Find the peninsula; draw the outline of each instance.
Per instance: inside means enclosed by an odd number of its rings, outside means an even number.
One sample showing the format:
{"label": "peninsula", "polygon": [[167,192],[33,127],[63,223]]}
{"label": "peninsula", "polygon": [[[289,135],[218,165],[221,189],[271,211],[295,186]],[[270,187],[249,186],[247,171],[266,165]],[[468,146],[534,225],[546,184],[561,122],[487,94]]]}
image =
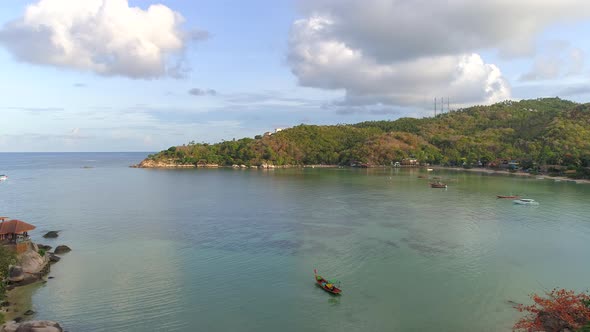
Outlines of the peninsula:
{"label": "peninsula", "polygon": [[581,104],[557,98],[540,98],[535,100],[507,101],[487,106],[475,106],[424,118],[403,118],[393,121],[373,121],[354,124],[324,125],[301,125],[279,131],[273,134],[268,133],[251,138],[245,138],[212,144],[191,142],[181,146],[175,146],[150,156],[134,167],[147,168],[194,167],[289,167],[310,165],[373,166],[389,166],[406,163],[416,165],[427,164],[432,165],[470,167],[500,167],[526,170],[530,172],[551,172],[576,178],[590,178],[590,104]]}

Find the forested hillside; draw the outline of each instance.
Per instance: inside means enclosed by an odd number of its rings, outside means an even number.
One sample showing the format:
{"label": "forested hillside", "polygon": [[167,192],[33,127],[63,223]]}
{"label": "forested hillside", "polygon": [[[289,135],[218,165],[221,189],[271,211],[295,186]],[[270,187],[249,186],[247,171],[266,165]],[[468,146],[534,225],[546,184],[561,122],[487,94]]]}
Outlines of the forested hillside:
{"label": "forested hillside", "polygon": [[413,157],[424,163],[447,165],[477,164],[480,160],[484,164],[500,159],[516,159],[524,164],[539,165],[560,165],[577,168],[590,166],[590,104],[579,104],[557,98],[547,98],[516,102],[508,101],[488,106],[476,106],[428,118],[402,118],[395,121],[374,121],[348,125],[317,126],[313,125],[299,125],[268,136],[227,141],[215,144],[198,143],[172,147],[147,158],[155,161],[164,160],[176,164],[215,164],[231,166],[235,164],[254,165],[266,164],[281,165],[337,164],[365,163],[372,165],[389,165],[404,158]]}

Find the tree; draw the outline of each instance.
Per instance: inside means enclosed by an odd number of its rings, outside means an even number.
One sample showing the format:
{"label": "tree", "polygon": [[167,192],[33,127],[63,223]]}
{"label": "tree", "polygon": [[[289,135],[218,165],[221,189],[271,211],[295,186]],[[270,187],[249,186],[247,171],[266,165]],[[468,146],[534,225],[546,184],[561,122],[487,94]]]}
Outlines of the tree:
{"label": "tree", "polygon": [[527,315],[519,320],[512,328],[516,331],[522,331],[533,332],[540,331],[555,332],[567,330],[577,330],[586,327],[590,322],[590,296],[586,293],[576,293],[572,290],[558,289],[554,289],[546,294],[546,298],[533,293],[531,297],[535,304],[526,306],[521,303],[515,307],[518,311],[527,313]]}

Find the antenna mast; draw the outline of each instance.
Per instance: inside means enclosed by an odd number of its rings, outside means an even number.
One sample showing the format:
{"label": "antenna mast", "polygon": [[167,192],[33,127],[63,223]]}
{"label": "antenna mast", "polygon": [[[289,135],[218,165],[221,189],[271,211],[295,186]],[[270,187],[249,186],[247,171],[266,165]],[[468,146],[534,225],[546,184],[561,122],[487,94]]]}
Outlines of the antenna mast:
{"label": "antenna mast", "polygon": [[434,115],[436,118],[437,104],[437,97],[435,97],[434,100]]}

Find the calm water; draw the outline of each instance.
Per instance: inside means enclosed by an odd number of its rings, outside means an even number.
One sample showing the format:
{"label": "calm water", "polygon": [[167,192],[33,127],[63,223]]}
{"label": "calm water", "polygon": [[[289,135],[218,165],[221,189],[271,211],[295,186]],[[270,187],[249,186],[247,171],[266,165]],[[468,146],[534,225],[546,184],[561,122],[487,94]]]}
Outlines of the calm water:
{"label": "calm water", "polygon": [[[590,185],[521,178],[447,172],[435,172],[449,182],[448,190],[430,189],[418,170],[297,169],[268,171],[220,169],[214,170],[165,170],[133,169],[126,167],[141,160],[146,154],[87,154],[0,154],[0,172],[9,175],[9,180],[0,184],[0,214],[31,222],[39,227],[33,232],[36,240],[50,245],[67,244],[74,248],[50,272],[56,278],[39,287],[32,297],[37,318],[59,320],[70,331],[499,331],[508,331],[519,315],[506,301],[526,302],[528,294],[559,286],[583,291],[588,288],[590,240]],[[313,285],[313,268],[329,277],[341,279],[344,295],[336,299]],[[495,194],[521,193],[540,202],[540,207],[514,206],[510,200],[496,200]],[[58,240],[45,240],[40,237],[47,230],[62,230]]]}

